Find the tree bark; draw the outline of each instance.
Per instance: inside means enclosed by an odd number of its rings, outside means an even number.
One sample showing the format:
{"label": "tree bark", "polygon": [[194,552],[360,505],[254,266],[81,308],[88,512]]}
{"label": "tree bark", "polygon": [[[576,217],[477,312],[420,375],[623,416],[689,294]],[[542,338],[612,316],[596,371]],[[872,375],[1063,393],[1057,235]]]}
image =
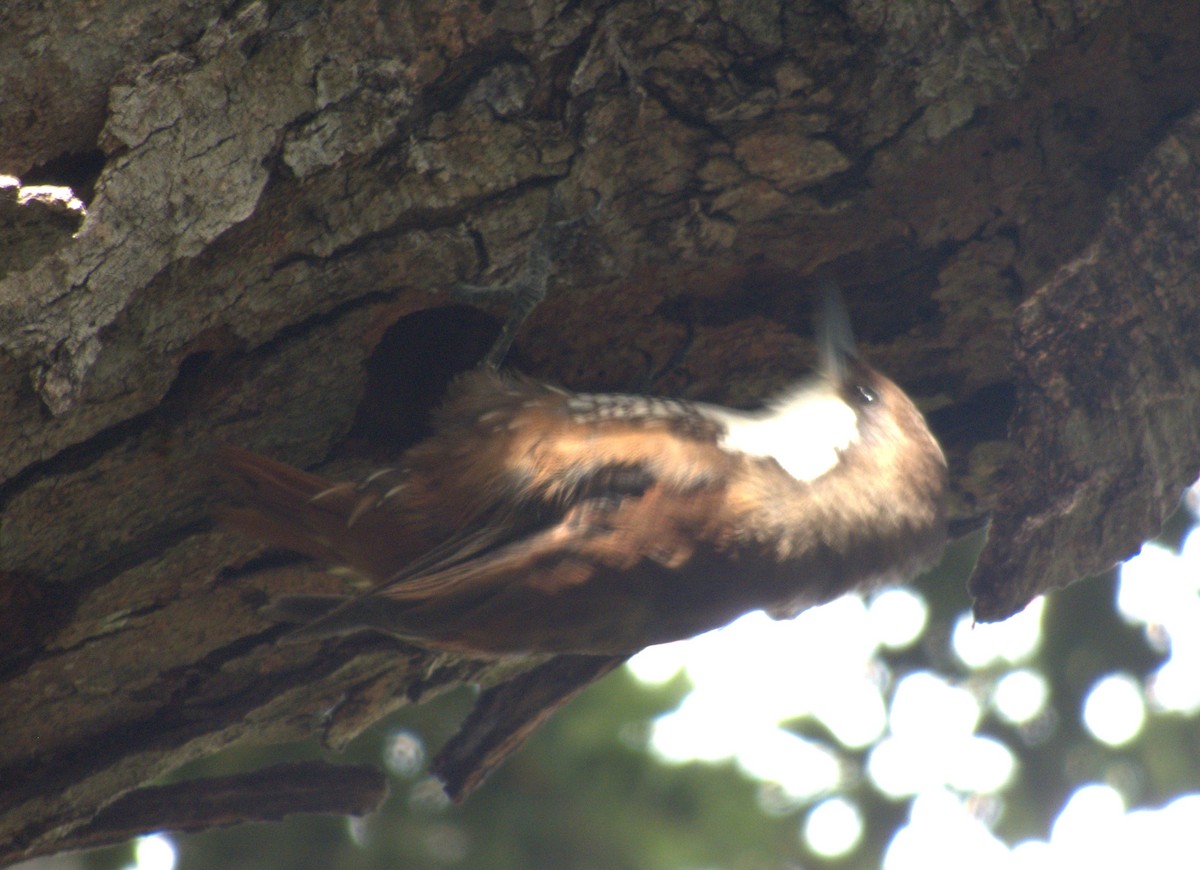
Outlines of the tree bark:
{"label": "tree bark", "polygon": [[[255,607],[280,591],[343,591],[338,579],[212,526],[207,509],[219,492],[206,457],[223,440],[333,475],[353,475],[412,444],[449,378],[482,357],[506,311],[502,300],[469,307],[453,297],[459,283],[497,284],[521,273],[554,194],[567,216],[587,217],[558,245],[546,298],[518,336],[513,361],[525,371],[579,389],[638,390],[749,405],[810,364],[809,311],[819,268],[842,285],[865,355],[922,402],[952,462],[956,529],[993,523],[972,589],[980,618],[1004,618],[1042,591],[1107,567],[1152,534],[1200,466],[1200,295],[1196,289],[1200,66],[1200,5],[1191,0],[1084,0],[1032,4],[756,2],[425,2],[13,2],[0,11],[0,171],[21,179],[0,183],[0,757],[0,863],[76,845],[160,775],[233,743],[320,735],[336,748],[396,706],[463,681],[502,684],[514,671],[371,637],[283,650]],[[473,783],[538,715],[498,690],[478,717],[497,743],[461,737],[476,755],[453,766],[456,781]],[[605,669],[605,662],[536,663],[547,680],[520,690],[549,710]],[[35,185],[68,185],[81,202]]]}

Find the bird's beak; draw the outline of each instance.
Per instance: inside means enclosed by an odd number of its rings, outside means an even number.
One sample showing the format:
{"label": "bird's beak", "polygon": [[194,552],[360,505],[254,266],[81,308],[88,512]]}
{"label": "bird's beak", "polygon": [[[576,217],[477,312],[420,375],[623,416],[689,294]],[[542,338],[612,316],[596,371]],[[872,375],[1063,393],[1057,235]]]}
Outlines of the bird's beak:
{"label": "bird's beak", "polygon": [[816,330],[819,352],[819,369],[834,385],[842,385],[846,380],[849,363],[857,357],[857,351],[847,312],[836,284],[829,277],[822,280],[822,300]]}

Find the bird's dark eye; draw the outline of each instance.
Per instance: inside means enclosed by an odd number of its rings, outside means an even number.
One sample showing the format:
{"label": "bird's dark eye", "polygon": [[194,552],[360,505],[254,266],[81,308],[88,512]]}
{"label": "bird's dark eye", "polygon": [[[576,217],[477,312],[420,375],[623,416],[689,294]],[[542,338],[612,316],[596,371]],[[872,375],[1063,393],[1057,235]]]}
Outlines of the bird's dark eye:
{"label": "bird's dark eye", "polygon": [[854,399],[861,405],[867,405],[875,403],[878,399],[878,394],[870,387],[863,385],[858,385],[854,387],[853,394]]}

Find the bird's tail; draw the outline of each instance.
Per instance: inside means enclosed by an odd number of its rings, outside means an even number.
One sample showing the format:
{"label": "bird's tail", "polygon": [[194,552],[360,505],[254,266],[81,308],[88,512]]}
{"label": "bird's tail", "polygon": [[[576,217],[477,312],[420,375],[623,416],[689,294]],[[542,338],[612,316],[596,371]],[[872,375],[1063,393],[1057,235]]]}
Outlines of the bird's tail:
{"label": "bird's tail", "polygon": [[309,555],[334,567],[346,567],[378,583],[402,569],[423,548],[396,532],[396,517],[363,510],[365,494],[356,484],[334,482],[326,478],[233,446],[221,445],[217,452],[217,468],[226,481],[230,500],[215,507],[213,513],[223,525],[271,545]]}

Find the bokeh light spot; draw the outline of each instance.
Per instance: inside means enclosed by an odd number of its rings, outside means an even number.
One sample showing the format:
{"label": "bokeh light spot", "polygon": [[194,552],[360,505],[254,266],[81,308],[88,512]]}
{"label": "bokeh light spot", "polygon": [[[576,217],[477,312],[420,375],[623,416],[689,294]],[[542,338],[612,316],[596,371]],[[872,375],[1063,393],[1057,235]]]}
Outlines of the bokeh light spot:
{"label": "bokeh light spot", "polygon": [[882,591],[870,600],[868,612],[874,632],[882,645],[891,649],[903,649],[914,643],[924,631],[928,617],[928,608],[924,600],[917,592],[904,588],[895,588]]}
{"label": "bokeh light spot", "polygon": [[1083,720],[1087,729],[1097,740],[1112,746],[1119,746],[1129,742],[1142,730],[1146,716],[1145,702],[1140,686],[1131,676],[1124,674],[1113,674],[1100,679],[1092,688],[1084,701]]}
{"label": "bokeh light spot", "polygon": [[1036,718],[1044,709],[1049,698],[1049,688],[1044,677],[1036,671],[1028,669],[1020,669],[1008,673],[997,682],[993,690],[991,701],[998,714],[1006,721],[1012,724],[1025,724]]}
{"label": "bokeh light spot", "polygon": [[173,870],[176,864],[177,856],[175,845],[169,837],[161,833],[157,833],[147,836],[138,838],[134,847],[135,862],[130,870]]}
{"label": "bokeh light spot", "polygon": [[1000,663],[1019,664],[1033,655],[1039,646],[1041,638],[1041,623],[1045,600],[1038,596],[1021,612],[1002,622],[975,624],[971,614],[963,614],[956,623],[953,631],[952,642],[954,652],[964,664],[973,669],[981,669]]}
{"label": "bokeh light spot", "polygon": [[861,813],[855,804],[845,798],[831,798],[820,803],[809,812],[804,825],[804,840],[813,852],[826,858],[835,858],[848,854],[858,845],[862,837],[864,825]]}

